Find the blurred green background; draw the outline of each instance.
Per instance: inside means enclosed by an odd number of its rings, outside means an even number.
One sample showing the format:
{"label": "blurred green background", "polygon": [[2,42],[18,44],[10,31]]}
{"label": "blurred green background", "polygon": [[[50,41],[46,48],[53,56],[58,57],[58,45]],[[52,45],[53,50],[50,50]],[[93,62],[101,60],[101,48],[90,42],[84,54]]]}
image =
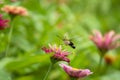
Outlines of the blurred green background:
{"label": "blurred green background", "polygon": [[[7,43],[8,34],[10,27],[5,30],[0,31],[0,80],[43,80],[44,77],[50,64],[50,60],[48,55],[44,53],[41,49],[43,46],[47,46],[49,43],[53,44],[62,45],[64,49],[65,49],[72,53],[69,57],[71,60],[71,66],[83,69],[88,68],[92,71],[94,72],[98,64],[99,60],[99,55],[95,45],[90,41],[89,36],[93,30],[97,29],[103,33],[112,30],[116,31],[116,33],[120,33],[120,0],[17,0],[16,2],[12,2],[9,0],[4,0],[4,4],[0,4],[0,8],[4,6],[5,5],[10,5],[21,6],[25,7],[28,11],[29,15],[25,17],[17,16],[15,20],[14,21],[14,26],[12,40],[10,46],[9,52],[9,56],[4,58],[5,50]],[[102,66],[103,72],[102,74],[98,76],[94,73],[91,75],[83,79],[84,80],[120,80],[119,78],[120,74],[120,48],[118,48],[110,51],[106,54],[111,54],[115,56],[117,56],[117,60],[111,65],[107,66],[106,65],[104,61]],[[69,80],[67,74],[57,65],[60,63],[56,63],[58,64],[55,64],[49,75],[47,80]],[[74,39],[73,42],[75,43],[76,49],[73,49],[68,46],[63,45],[63,41],[62,41],[56,36],[58,35],[62,36],[67,32],[69,35],[69,37]],[[7,13],[0,11],[0,14],[3,14],[5,19],[10,19]]]}

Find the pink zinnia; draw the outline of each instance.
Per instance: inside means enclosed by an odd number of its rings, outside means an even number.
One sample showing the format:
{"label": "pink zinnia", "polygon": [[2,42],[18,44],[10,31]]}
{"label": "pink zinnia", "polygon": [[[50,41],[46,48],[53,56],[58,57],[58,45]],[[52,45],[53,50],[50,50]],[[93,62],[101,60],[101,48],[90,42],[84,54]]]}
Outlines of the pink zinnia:
{"label": "pink zinnia", "polygon": [[83,78],[93,73],[94,72],[92,72],[88,69],[80,69],[72,68],[72,67],[62,63],[60,65],[69,76],[75,78]]}
{"label": "pink zinnia", "polygon": [[51,46],[53,45],[49,45],[49,48],[44,47],[41,49],[47,53],[53,53],[52,57],[51,58],[59,61],[63,61],[70,62],[69,58],[67,58],[68,54],[70,54],[66,51],[62,50],[62,47],[61,46],[57,47],[56,45]]}
{"label": "pink zinnia", "polygon": [[115,34],[115,32],[114,31],[110,31],[103,36],[102,35],[99,31],[96,30],[94,31],[92,36],[90,36],[90,38],[96,45],[100,51],[104,51],[105,52],[112,49],[116,48],[120,46],[120,43],[116,40],[120,39],[120,34]]}
{"label": "pink zinnia", "polygon": [[7,24],[9,20],[5,20],[2,18],[2,14],[0,14],[0,30],[2,30],[6,28],[8,24]]}

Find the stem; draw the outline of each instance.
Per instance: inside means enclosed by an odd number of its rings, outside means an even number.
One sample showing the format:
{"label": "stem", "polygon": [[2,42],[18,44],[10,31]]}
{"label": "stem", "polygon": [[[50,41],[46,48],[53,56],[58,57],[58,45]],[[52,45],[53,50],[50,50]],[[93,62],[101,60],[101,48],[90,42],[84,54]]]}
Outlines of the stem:
{"label": "stem", "polygon": [[47,72],[43,80],[46,80],[50,71],[51,71],[53,64],[54,63],[51,63]]}
{"label": "stem", "polygon": [[101,73],[101,69],[103,57],[104,56],[100,55],[100,58],[97,70],[97,74],[98,72]]}
{"label": "stem", "polygon": [[71,80],[75,80],[75,78],[71,78]]}
{"label": "stem", "polygon": [[70,80],[78,80],[76,78],[70,77]]}
{"label": "stem", "polygon": [[102,74],[106,74],[110,67],[110,65],[108,64],[106,64],[102,73]]}
{"label": "stem", "polygon": [[101,54],[98,66],[98,70],[99,69],[101,68],[103,56]]}
{"label": "stem", "polygon": [[10,28],[11,26],[8,36],[8,41],[6,49],[5,55],[8,56],[8,53],[11,41],[13,29],[13,20],[11,20]]}

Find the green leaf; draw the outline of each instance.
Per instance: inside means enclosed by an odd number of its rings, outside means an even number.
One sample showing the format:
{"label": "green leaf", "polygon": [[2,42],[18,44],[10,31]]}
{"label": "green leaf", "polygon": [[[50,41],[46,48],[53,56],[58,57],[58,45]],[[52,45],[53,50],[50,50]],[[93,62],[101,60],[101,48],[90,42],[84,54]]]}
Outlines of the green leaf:
{"label": "green leaf", "polygon": [[49,56],[47,55],[37,55],[33,56],[23,57],[19,59],[15,59],[6,65],[6,69],[9,71],[13,71],[18,70],[22,68],[24,68],[36,63],[42,63],[40,64],[44,65],[49,63]]}
{"label": "green leaf", "polygon": [[5,71],[2,69],[0,69],[0,80],[11,80],[11,78],[9,74]]}

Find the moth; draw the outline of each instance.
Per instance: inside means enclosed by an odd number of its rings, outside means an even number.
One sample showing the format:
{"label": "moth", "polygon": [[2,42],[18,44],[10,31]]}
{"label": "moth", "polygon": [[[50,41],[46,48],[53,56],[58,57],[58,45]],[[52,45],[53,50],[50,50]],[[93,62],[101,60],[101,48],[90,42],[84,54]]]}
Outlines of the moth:
{"label": "moth", "polygon": [[76,48],[72,40],[68,38],[68,35],[66,34],[64,34],[63,38],[57,35],[64,43],[65,45],[69,46],[74,49]]}

